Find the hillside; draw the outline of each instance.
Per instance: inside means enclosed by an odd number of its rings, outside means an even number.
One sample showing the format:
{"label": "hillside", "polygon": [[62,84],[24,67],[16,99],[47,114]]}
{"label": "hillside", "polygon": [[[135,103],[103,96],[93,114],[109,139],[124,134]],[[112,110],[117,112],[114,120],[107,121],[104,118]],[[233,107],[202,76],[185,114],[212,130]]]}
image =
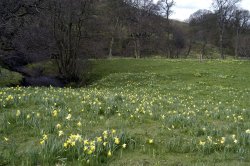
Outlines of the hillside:
{"label": "hillside", "polygon": [[[86,62],[90,59],[136,58],[134,59],[159,57],[169,59],[198,59],[202,60],[221,59],[248,59],[250,54],[249,43],[250,26],[249,25],[250,14],[248,10],[238,9],[236,4],[239,2],[223,4],[231,7],[223,7],[223,9],[236,9],[231,11],[224,11],[232,15],[219,18],[221,15],[215,6],[213,11],[205,10],[200,9],[192,14],[186,22],[182,22],[170,19],[175,4],[173,0],[169,1],[160,1],[156,2],[147,0],[98,0],[94,1],[84,0],[77,0],[71,1],[63,0],[57,1],[25,0],[25,1],[13,0],[9,1],[0,1],[0,16],[2,19],[0,23],[1,32],[0,35],[0,64],[9,70],[21,73],[24,77],[22,84],[26,86],[54,86],[61,87],[74,84],[78,86],[89,84],[88,72],[90,69]],[[35,67],[36,64],[44,64],[44,62],[53,62],[53,67],[57,72],[52,75],[48,72],[43,71],[46,66]],[[34,71],[30,70],[28,66],[33,66],[37,70]]]}

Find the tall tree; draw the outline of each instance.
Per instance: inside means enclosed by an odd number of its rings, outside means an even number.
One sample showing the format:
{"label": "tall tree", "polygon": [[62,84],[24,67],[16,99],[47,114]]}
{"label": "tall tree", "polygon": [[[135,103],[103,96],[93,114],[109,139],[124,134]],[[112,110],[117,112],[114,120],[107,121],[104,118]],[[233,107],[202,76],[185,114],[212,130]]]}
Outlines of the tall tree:
{"label": "tall tree", "polygon": [[140,58],[141,56],[142,45],[142,40],[148,37],[148,35],[150,35],[147,31],[148,27],[150,24],[148,21],[150,16],[157,13],[158,12],[156,6],[153,1],[154,0],[125,0],[126,4],[128,4],[130,7],[128,12],[129,12],[128,20],[127,20],[129,23],[129,29],[131,33],[131,37],[133,41],[134,45],[134,54],[135,58]]}
{"label": "tall tree", "polygon": [[78,73],[77,60],[81,51],[80,48],[83,37],[83,34],[86,27],[86,22],[89,17],[91,8],[93,1],[91,0],[51,0],[49,3],[49,9],[51,21],[50,25],[56,45],[56,52],[54,55],[60,74],[66,79],[70,81],[78,80]]}
{"label": "tall tree", "polygon": [[218,16],[218,21],[220,44],[220,50],[221,58],[224,59],[225,59],[224,48],[224,43],[225,29],[226,23],[230,20],[232,16],[232,12],[237,5],[241,0],[213,0],[213,2],[212,4]]}
{"label": "tall tree", "polygon": [[[192,38],[197,44],[201,45],[200,58],[201,61],[206,54],[206,49],[207,45],[209,42],[211,43],[212,41],[209,41],[212,35],[214,37],[213,34],[214,36],[213,32],[216,27],[216,16],[212,11],[206,10],[198,10],[190,16],[189,21],[190,28],[192,29]],[[190,47],[192,47],[190,43],[189,50],[190,49],[191,49]]]}
{"label": "tall tree", "polygon": [[106,3],[106,11],[105,9],[106,14],[105,16],[107,17],[109,25],[109,32],[110,38],[109,49],[109,53],[108,57],[111,58],[112,58],[113,54],[113,47],[115,43],[115,38],[117,33],[122,31],[123,24],[124,18],[125,13],[126,3],[123,2],[123,0],[108,0]]}
{"label": "tall tree", "polygon": [[171,14],[172,16],[173,11],[172,9],[175,4],[175,1],[173,0],[159,0],[157,3],[157,4],[159,7],[159,11],[162,16],[166,19],[167,25],[167,51],[168,57],[171,57],[171,52],[170,33],[171,27],[170,22],[171,24],[170,19]]}
{"label": "tall tree", "polygon": [[246,29],[247,29],[248,23],[250,19],[250,14],[248,10],[242,10],[236,9],[238,10],[235,10],[233,14],[234,14],[233,17],[232,21],[234,26],[235,32],[235,58],[238,58],[239,51],[239,47],[240,37],[242,33],[243,30]]}

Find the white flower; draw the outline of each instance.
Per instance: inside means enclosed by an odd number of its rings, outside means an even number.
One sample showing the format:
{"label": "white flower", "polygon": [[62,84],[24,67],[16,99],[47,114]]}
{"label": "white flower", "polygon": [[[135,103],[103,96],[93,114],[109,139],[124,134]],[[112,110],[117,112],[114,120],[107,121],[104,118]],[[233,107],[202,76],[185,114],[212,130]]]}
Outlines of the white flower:
{"label": "white flower", "polygon": [[57,129],[60,129],[61,127],[60,123],[59,125],[58,123],[56,126]]}
{"label": "white flower", "polygon": [[122,147],[123,148],[125,149],[127,145],[125,144],[123,144]]}

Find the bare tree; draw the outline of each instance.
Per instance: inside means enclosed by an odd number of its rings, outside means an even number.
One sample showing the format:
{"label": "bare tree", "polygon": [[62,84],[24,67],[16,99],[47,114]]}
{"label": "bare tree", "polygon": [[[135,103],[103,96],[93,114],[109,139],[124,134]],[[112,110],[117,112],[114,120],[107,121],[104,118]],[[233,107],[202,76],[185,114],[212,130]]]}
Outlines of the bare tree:
{"label": "bare tree", "polygon": [[173,12],[172,9],[175,4],[174,0],[159,0],[157,3],[157,4],[159,7],[160,14],[166,18],[167,26],[167,48],[168,52],[167,50],[168,57],[171,57],[171,48],[170,39],[171,41],[170,36],[170,28],[171,30],[170,25],[171,27],[170,22],[170,16],[171,16]]}
{"label": "bare tree", "polygon": [[135,58],[139,58],[141,57],[141,53],[142,45],[141,47],[142,39],[147,38],[149,34],[146,31],[148,25],[149,27],[148,18],[153,14],[157,14],[158,10],[157,12],[158,9],[154,3],[153,4],[153,0],[125,0],[126,3],[130,6],[129,17],[128,21],[130,22],[129,25],[129,29],[131,33],[131,37],[133,41],[134,45],[134,52]]}
{"label": "bare tree", "polygon": [[234,11],[234,15],[233,20],[232,19],[234,25],[236,37],[235,35],[235,58],[238,58],[239,50],[240,37],[243,30],[247,28],[249,20],[250,20],[250,14],[248,10],[238,10],[238,9]]}
{"label": "bare tree", "polygon": [[20,18],[25,16],[28,15],[33,15],[40,11],[40,5],[45,1],[43,0],[1,0],[0,3],[0,14],[1,20],[0,18],[1,23],[1,27],[2,26],[12,19]]}
{"label": "bare tree", "polygon": [[113,54],[113,47],[115,43],[115,38],[116,34],[122,31],[123,24],[123,20],[125,12],[124,13],[125,6],[125,2],[124,4],[123,0],[108,0],[107,3],[107,9],[105,10],[109,25],[109,30],[110,38],[109,49],[109,53],[108,57],[111,58],[112,58]]}
{"label": "bare tree", "polygon": [[211,38],[212,34],[212,31],[215,27],[216,22],[216,18],[214,14],[211,11],[207,10],[198,10],[190,16],[189,20],[189,24],[192,29],[192,35],[193,40],[197,42],[197,44],[200,44],[201,46],[200,60],[202,60],[206,54],[206,48],[210,38]]}
{"label": "bare tree", "polygon": [[242,57],[249,58],[250,58],[250,44],[249,46],[250,40],[250,35],[246,35],[242,36],[239,40],[240,44],[238,50],[238,55]]}
{"label": "bare tree", "polygon": [[213,2],[212,6],[213,6],[215,10],[218,15],[218,24],[219,28],[220,48],[221,58],[224,59],[225,59],[224,50],[224,41],[225,29],[226,23],[230,20],[232,16],[232,12],[233,10],[236,6],[241,0],[213,0]]}
{"label": "bare tree", "polygon": [[51,21],[51,26],[57,50],[54,56],[57,65],[60,73],[64,78],[70,81],[78,80],[77,69],[78,71],[77,64],[77,60],[80,53],[80,48],[83,36],[86,21],[90,13],[91,3],[92,5],[92,0],[51,0],[49,4],[50,15]]}
{"label": "bare tree", "polygon": [[13,50],[12,40],[17,33],[24,24],[24,19],[28,16],[33,16],[39,13],[41,6],[44,2],[46,0],[1,0],[0,3],[0,42],[1,46],[0,49],[2,49],[5,51]]}

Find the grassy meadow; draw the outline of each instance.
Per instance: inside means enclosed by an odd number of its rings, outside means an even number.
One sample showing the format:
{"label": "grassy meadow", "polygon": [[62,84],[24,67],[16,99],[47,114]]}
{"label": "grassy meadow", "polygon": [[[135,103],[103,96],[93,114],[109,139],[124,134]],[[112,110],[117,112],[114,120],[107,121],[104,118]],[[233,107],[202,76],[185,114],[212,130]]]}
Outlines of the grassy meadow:
{"label": "grassy meadow", "polygon": [[250,61],[206,61],[202,62],[191,60],[144,59],[139,60],[131,59],[116,59],[112,60],[92,60],[93,69],[89,74],[89,79],[94,83],[86,88],[76,88],[12,87],[0,88],[0,165],[109,165],[114,166],[121,165],[125,166],[178,165],[250,165]]}

